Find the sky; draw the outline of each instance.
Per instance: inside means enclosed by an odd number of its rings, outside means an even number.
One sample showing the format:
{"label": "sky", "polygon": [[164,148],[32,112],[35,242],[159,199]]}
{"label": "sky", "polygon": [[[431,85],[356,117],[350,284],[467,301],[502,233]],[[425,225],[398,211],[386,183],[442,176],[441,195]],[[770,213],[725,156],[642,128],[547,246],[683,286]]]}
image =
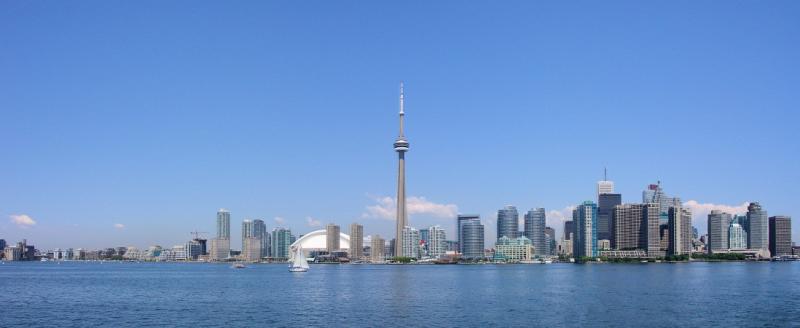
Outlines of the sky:
{"label": "sky", "polygon": [[799,212],[793,189],[800,185],[800,134],[796,125],[800,116],[800,4],[796,1],[653,1],[575,2],[513,1],[500,3],[451,1],[370,2],[162,1],[115,2],[101,1],[60,2],[0,1],[0,237],[12,243],[25,238],[40,249],[162,245],[166,247],[190,240],[192,230],[214,235],[217,209],[231,210],[233,247],[238,248],[242,219],[264,219],[269,230],[282,225],[301,235],[329,224],[363,223],[365,233],[393,237],[397,160],[392,144],[397,135],[398,85],[406,82],[407,188],[411,226],[422,228],[439,223],[453,240],[456,213],[480,214],[487,230],[487,247],[493,245],[496,211],[509,203],[524,211],[535,206],[548,209],[548,223],[560,233],[571,206],[594,198],[605,167],[625,202],[639,202],[646,185],[660,181],[667,195],[680,197],[694,212],[693,224],[703,234],[710,209],[742,210],[745,203],[758,200],[770,215],[793,215],[793,240],[800,240]]}

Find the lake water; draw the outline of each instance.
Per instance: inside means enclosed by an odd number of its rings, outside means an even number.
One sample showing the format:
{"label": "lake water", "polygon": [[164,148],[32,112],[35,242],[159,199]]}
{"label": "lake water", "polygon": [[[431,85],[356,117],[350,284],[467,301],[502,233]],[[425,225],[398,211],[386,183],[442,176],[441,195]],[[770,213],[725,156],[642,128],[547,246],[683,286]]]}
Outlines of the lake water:
{"label": "lake water", "polygon": [[87,262],[7,263],[0,265],[1,327],[59,326],[64,327],[218,326],[235,327],[266,326],[395,326],[422,327],[456,326],[467,327],[512,326],[676,326],[694,327],[767,326],[783,327],[800,325],[800,262],[784,263],[595,264],[509,265],[313,265],[308,273],[288,273],[286,265],[251,265],[244,269],[233,269],[223,264],[169,263],[93,263]]}

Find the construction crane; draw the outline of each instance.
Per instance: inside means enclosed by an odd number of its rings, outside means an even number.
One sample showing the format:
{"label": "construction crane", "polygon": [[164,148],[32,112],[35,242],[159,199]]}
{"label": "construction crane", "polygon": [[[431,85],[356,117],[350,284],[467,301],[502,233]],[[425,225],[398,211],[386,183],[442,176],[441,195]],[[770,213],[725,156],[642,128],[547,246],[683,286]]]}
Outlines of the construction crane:
{"label": "construction crane", "polygon": [[189,233],[195,237],[192,239],[200,239],[200,234],[207,234],[208,232],[193,231]]}

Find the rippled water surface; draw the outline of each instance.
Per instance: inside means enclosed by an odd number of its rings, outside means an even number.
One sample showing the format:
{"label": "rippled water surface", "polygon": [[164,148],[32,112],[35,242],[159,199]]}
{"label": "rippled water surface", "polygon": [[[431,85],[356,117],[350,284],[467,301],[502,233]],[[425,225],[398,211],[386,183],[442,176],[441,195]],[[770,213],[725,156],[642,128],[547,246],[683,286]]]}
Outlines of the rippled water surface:
{"label": "rippled water surface", "polygon": [[603,264],[398,266],[378,265],[313,265],[308,273],[289,273],[285,265],[251,265],[245,269],[233,269],[223,264],[50,262],[46,263],[7,263],[0,265],[0,293],[3,303],[0,323],[2,327],[29,327],[52,326],[68,327],[215,326],[239,327],[252,326],[470,326],[683,326],[688,327],[773,326],[800,326],[800,263]]}

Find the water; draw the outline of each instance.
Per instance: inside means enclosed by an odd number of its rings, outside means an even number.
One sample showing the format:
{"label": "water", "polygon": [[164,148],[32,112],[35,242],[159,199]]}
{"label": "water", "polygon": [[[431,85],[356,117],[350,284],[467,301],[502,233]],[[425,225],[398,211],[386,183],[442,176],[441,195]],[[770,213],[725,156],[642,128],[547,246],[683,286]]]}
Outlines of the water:
{"label": "water", "polygon": [[303,326],[395,326],[418,327],[457,326],[465,327],[510,326],[680,326],[692,327],[767,326],[800,326],[800,263],[605,264],[392,266],[384,265],[313,265],[308,273],[288,273],[286,265],[251,265],[245,269],[233,269],[224,264],[162,263],[7,263],[0,265],[1,327],[36,327],[45,326],[78,327],[110,326],[119,327],[166,326],[200,327]]}

